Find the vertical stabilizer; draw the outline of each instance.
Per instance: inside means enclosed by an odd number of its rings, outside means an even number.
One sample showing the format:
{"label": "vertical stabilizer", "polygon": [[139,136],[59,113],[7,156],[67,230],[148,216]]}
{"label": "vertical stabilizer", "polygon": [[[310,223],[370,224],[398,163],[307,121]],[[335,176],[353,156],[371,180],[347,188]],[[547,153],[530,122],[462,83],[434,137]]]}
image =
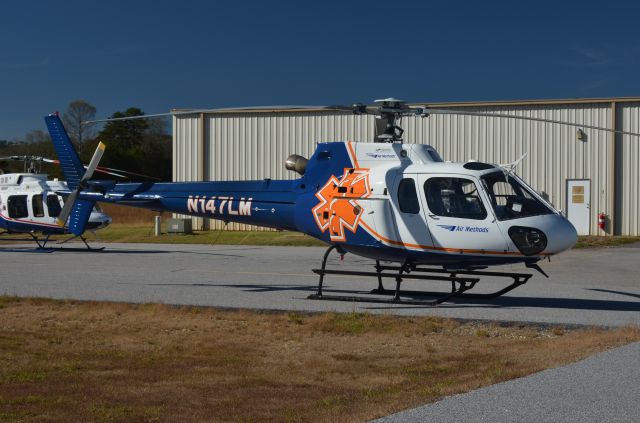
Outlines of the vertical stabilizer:
{"label": "vertical stabilizer", "polygon": [[58,115],[52,114],[45,117],[45,121],[61,166],[67,185],[73,192],[65,199],[65,205],[60,215],[58,222],[60,226],[68,225],[68,230],[78,237],[83,234],[94,206],[95,201],[78,198],[86,179],[90,178],[100,159],[104,150],[104,146],[101,142],[90,164],[90,168],[85,174],[85,169]]}
{"label": "vertical stabilizer", "polygon": [[50,114],[44,118],[60,163],[61,168],[68,186],[72,190],[77,189],[82,178],[85,172],[85,169],[58,115],[56,114]]}

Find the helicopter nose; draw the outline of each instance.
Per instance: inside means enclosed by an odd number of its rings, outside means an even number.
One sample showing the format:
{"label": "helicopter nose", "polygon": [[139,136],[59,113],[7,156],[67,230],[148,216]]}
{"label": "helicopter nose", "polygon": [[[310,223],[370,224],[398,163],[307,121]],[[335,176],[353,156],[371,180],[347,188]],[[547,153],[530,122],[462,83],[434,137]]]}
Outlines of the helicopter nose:
{"label": "helicopter nose", "polygon": [[547,235],[548,243],[545,253],[556,254],[571,248],[576,244],[578,237],[576,229],[567,219],[560,215],[552,216],[548,216],[551,218],[546,228],[543,229]]}
{"label": "helicopter nose", "polygon": [[103,222],[103,227],[105,227],[111,224],[112,222],[112,218],[109,216],[105,215],[104,218]]}
{"label": "helicopter nose", "polygon": [[112,223],[112,218],[109,216],[103,213],[94,213],[92,216],[99,224],[97,228],[101,229],[106,227]]}

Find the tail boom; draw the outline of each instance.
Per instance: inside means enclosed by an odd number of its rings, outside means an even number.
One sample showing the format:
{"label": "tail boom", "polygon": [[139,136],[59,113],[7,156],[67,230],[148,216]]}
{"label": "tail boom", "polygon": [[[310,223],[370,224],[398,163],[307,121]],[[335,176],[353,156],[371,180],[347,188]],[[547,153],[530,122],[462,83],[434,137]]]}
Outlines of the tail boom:
{"label": "tail boom", "polygon": [[264,181],[220,182],[147,183],[118,184],[104,194],[83,192],[81,198],[131,206],[227,221],[290,230],[296,230],[294,213],[295,209],[295,196],[293,190],[293,181],[282,181],[262,180]]}

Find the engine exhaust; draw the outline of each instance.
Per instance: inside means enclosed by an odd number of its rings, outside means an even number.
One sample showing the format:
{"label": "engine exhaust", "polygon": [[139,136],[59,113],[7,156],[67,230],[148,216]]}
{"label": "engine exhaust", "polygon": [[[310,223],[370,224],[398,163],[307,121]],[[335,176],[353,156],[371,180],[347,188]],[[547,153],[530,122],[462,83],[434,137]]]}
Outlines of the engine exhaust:
{"label": "engine exhaust", "polygon": [[308,161],[309,160],[304,157],[296,154],[292,154],[286,159],[285,164],[285,168],[288,170],[294,171],[301,175],[304,175]]}

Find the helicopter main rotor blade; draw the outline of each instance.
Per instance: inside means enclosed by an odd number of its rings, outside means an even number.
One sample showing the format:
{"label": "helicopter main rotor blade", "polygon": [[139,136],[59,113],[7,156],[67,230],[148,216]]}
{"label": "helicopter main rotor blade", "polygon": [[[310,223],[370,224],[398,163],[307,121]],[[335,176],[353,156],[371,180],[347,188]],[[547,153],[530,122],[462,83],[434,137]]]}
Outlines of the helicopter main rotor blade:
{"label": "helicopter main rotor blade", "polygon": [[640,137],[640,133],[571,122],[552,119],[513,115],[502,113],[495,113],[436,108],[430,108],[426,106],[414,106],[400,100],[391,98],[376,101],[375,105],[357,103],[350,106],[339,105],[319,106],[268,106],[198,109],[147,115],[103,119],[81,122],[85,124],[100,122],[119,121],[165,116],[176,116],[203,113],[220,113],[249,112],[253,111],[260,112],[313,111],[331,111],[350,112],[356,114],[368,114],[395,119],[404,116],[428,116],[429,114],[454,115],[501,118],[557,124],[580,128],[584,128]]}
{"label": "helicopter main rotor blade", "polygon": [[331,110],[349,112],[353,112],[353,106],[332,105],[330,106],[259,106],[245,107],[223,108],[196,109],[163,113],[134,116],[110,118],[86,121],[82,121],[82,125],[89,124],[107,122],[133,120],[169,116],[175,116],[205,113],[221,113],[248,112],[252,111],[261,112],[302,111],[327,111]]}
{"label": "helicopter main rotor blade", "polygon": [[[124,175],[131,175],[159,181],[161,180],[161,178],[129,171],[113,168],[101,166],[98,166],[96,169],[97,172],[101,172],[125,178],[128,177]],[[121,176],[119,173],[126,174]]]}
{"label": "helicopter main rotor blade", "polygon": [[[97,166],[94,173],[96,172],[121,178],[125,179],[129,178],[125,175],[130,175],[137,176],[149,179],[152,179],[160,181],[162,179],[152,176],[128,171],[120,169],[113,168],[102,166]],[[46,163],[56,164],[60,164],[59,160],[54,159],[42,158],[42,161]],[[85,164],[85,170],[87,167]]]}
{"label": "helicopter main rotor blade", "polygon": [[483,117],[505,118],[512,119],[557,124],[581,128],[585,128],[610,132],[626,135],[636,136],[640,136],[640,133],[633,132],[602,127],[591,125],[583,124],[551,119],[523,116],[513,115],[502,113],[476,112],[460,110],[440,109],[434,109],[426,107],[423,111],[428,114],[455,115]]}

